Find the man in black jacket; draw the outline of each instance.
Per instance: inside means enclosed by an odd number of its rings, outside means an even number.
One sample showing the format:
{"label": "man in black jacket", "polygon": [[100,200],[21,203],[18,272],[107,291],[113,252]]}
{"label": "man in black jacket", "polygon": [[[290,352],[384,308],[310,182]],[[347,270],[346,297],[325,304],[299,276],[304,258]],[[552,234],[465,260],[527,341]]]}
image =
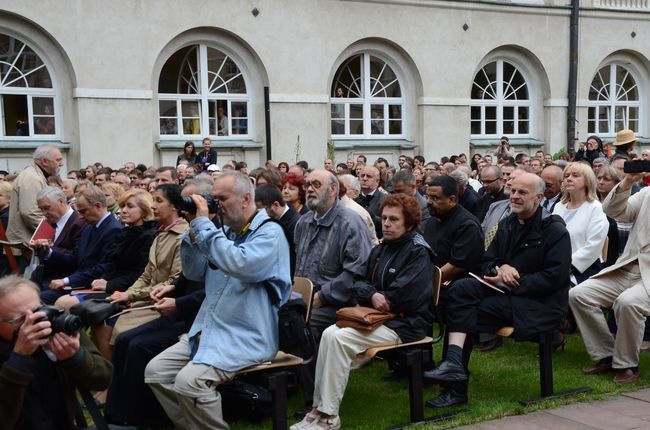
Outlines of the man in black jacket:
{"label": "man in black jacket", "polygon": [[103,358],[86,335],[77,333],[72,335],[61,332],[54,333],[51,322],[43,319],[46,315],[43,311],[34,312],[40,304],[38,287],[33,282],[11,275],[0,280],[0,425],[3,429],[67,430],[75,427],[73,423],[76,386],[91,390],[101,390],[107,387],[111,378],[111,364]]}
{"label": "man in black jacket", "polygon": [[444,361],[435,369],[425,372],[425,378],[437,383],[454,384],[455,396],[448,397],[446,407],[467,402],[467,390],[468,374],[462,363],[462,349],[468,334],[479,332],[493,332],[504,326],[514,326],[513,336],[517,339],[524,340],[532,338],[535,334],[556,329],[565,318],[568,308],[568,294],[571,248],[569,235],[561,218],[542,210],[539,205],[544,192],[544,181],[534,174],[524,173],[512,181],[510,195],[511,215],[500,222],[497,234],[485,254],[482,271],[486,282],[501,287],[501,293],[474,279],[463,279],[452,285],[447,312],[447,320],[450,345]]}

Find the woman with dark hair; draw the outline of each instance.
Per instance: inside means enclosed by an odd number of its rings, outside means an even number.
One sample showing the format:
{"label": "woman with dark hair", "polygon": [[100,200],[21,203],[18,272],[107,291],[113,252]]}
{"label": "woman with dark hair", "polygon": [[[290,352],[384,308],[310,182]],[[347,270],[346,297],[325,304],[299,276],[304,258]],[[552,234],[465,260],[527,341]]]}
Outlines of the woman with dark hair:
{"label": "woman with dark hair", "polygon": [[187,160],[188,164],[192,166],[196,164],[197,155],[194,143],[191,141],[186,141],[184,145],[183,153],[178,156],[176,163],[177,167],[181,160]]}
{"label": "woman with dark hair", "polygon": [[303,188],[304,181],[304,176],[297,175],[289,173],[284,175],[282,182],[282,194],[286,203],[292,205],[296,211],[301,215],[309,211],[305,204],[306,194]]}
{"label": "woman with dark hair", "polygon": [[289,171],[289,167],[288,163],[284,162],[280,162],[278,165],[278,170],[279,170],[281,174],[285,174]]}
{"label": "woman with dark hair", "polygon": [[481,154],[477,153],[472,156],[472,160],[470,164],[471,172],[471,177],[473,178],[477,178],[479,172],[478,165],[478,164],[482,158]]}
{"label": "woman with dark hair", "polygon": [[425,337],[433,321],[431,302],[433,278],[433,251],[416,230],[421,218],[419,203],[414,197],[403,194],[394,194],[386,197],[381,206],[383,241],[373,249],[368,259],[365,277],[355,279],[353,289],[357,294],[357,299],[360,304],[382,311],[394,313],[398,315],[371,332],[361,331],[348,327],[343,328],[333,325],[326,329],[321,338],[317,361],[313,408],[302,421],[291,426],[290,430],[315,429],[338,429],[341,425],[338,415],[352,363],[356,355],[372,347],[416,341]]}

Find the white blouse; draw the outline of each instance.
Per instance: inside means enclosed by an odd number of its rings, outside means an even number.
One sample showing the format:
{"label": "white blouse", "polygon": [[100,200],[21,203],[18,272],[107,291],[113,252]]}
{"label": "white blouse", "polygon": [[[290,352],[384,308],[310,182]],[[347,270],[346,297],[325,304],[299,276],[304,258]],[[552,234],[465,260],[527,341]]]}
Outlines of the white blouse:
{"label": "white blouse", "polygon": [[608,219],[602,210],[601,202],[596,201],[591,202],[584,202],[578,209],[568,209],[566,203],[558,202],[555,206],[553,213],[562,217],[566,223],[566,227],[570,235],[572,250],[572,265],[581,273],[591,266],[601,255],[602,249],[606,239],[609,227]]}

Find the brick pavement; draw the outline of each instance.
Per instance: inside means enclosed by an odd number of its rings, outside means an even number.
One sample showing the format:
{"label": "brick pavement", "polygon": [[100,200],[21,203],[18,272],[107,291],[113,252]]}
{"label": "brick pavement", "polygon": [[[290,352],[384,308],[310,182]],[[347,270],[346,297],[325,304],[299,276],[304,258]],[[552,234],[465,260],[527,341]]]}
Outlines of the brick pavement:
{"label": "brick pavement", "polygon": [[642,429],[650,430],[650,389],[643,390],[627,393],[605,400],[588,403],[580,403],[563,406],[558,408],[535,412],[528,414],[508,417],[501,419],[483,422],[458,428],[475,430],[479,429],[492,430],[566,430],[598,429],[615,430]]}

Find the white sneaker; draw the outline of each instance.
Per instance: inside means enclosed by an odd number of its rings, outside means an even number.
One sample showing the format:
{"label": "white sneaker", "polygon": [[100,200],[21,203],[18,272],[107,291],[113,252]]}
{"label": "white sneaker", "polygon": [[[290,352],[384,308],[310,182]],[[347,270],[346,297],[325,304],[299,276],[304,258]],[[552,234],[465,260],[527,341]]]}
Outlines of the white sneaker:
{"label": "white sneaker", "polygon": [[341,427],[341,421],[339,416],[336,416],[328,418],[321,417],[319,420],[315,420],[306,430],[339,430]]}
{"label": "white sneaker", "polygon": [[306,414],[302,421],[299,422],[290,426],[289,430],[305,430],[321,417],[315,408],[310,411],[310,412]]}

